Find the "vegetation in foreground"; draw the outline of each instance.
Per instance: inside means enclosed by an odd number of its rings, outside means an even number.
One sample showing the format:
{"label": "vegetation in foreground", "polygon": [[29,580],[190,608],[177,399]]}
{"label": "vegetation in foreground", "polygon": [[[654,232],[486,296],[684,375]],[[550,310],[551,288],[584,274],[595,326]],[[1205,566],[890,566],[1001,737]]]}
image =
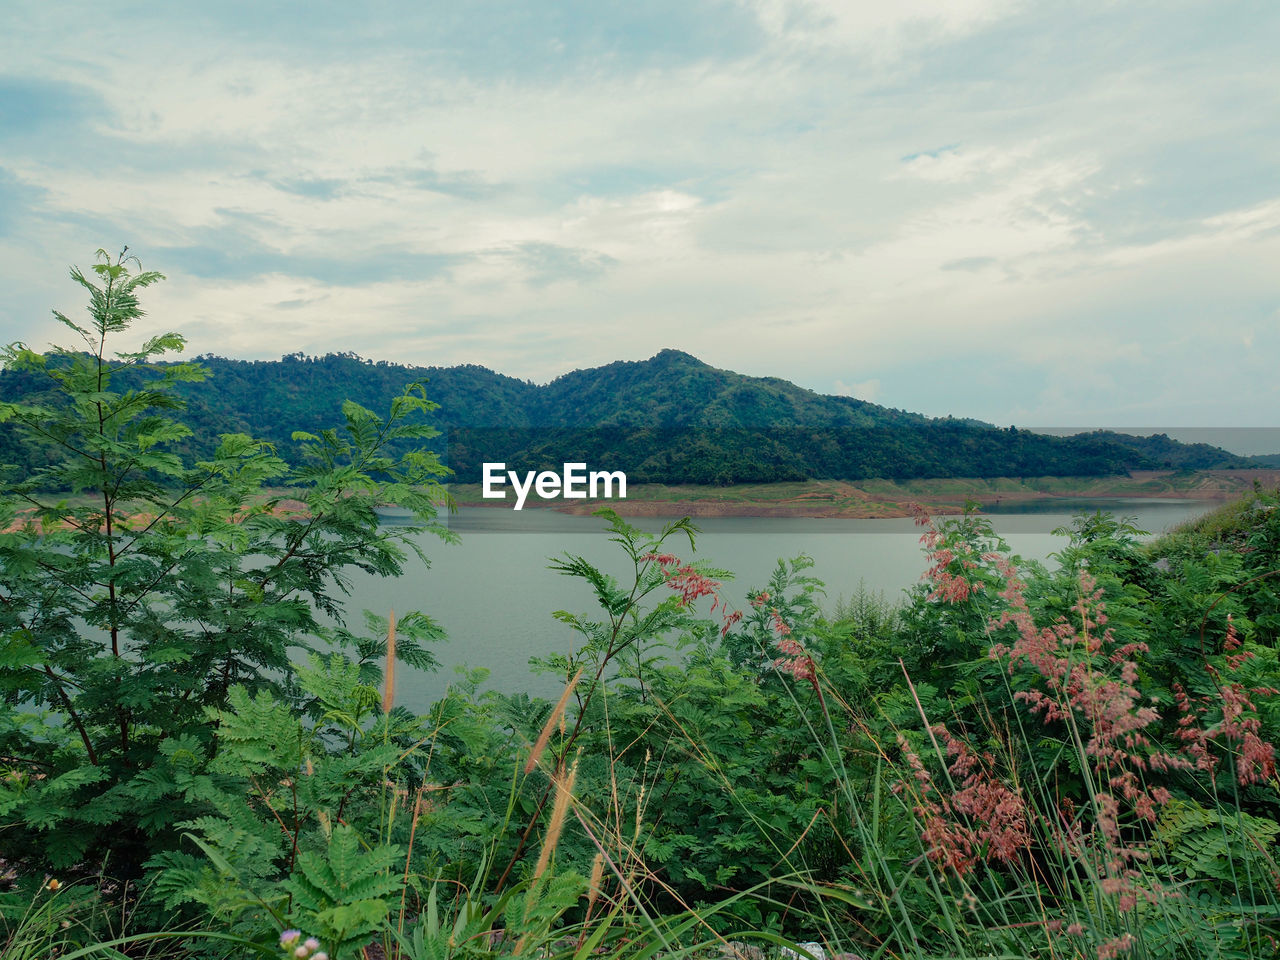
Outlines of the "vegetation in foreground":
{"label": "vegetation in foreground", "polygon": [[[342,617],[344,571],[401,572],[413,527],[379,527],[374,505],[394,500],[433,530],[443,468],[427,453],[387,454],[390,443],[427,438],[431,403],[413,386],[382,415],[348,402],[341,427],[299,437],[304,460],[290,466],[259,440],[227,434],[211,459],[184,461],[173,384],[204,375],[199,365],[151,363],[182,340],[166,333],[133,352],[111,355],[106,345],[141,316],[138,293],[160,277],[105,257],[88,278],[90,324],[63,320],[90,348],[41,354],[13,346],[6,363],[52,380],[48,401],[0,407],[4,419],[65,449],[66,458],[6,484],[0,507],[0,905],[4,957],[261,956],[307,960],[489,956],[1216,957],[1273,957],[1280,937],[1277,782],[1280,493],[1259,490],[1229,512],[1144,547],[1130,524],[1099,514],[1067,529],[1054,571],[1021,562],[977,514],[921,523],[926,577],[899,608],[862,595],[826,611],[807,559],[784,561],[741,611],[724,608],[717,591],[729,573],[690,559],[697,529],[680,520],[651,537],[604,510],[601,521],[633,571],[618,581],[572,555],[553,560],[553,571],[590,583],[598,608],[557,614],[577,643],[536,666],[566,678],[558,703],[483,691],[483,670],[463,675],[424,716],[395,705],[396,667],[430,668],[435,626],[420,612],[333,629],[319,614]],[[263,487],[284,482],[303,491],[306,514],[281,513]],[[140,388],[119,389],[120,369],[152,372]]]}

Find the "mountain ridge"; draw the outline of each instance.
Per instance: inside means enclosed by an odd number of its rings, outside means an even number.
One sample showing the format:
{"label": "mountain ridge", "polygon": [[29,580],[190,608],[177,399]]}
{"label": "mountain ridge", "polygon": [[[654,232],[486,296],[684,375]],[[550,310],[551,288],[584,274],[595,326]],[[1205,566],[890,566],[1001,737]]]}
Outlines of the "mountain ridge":
{"label": "mountain ridge", "polygon": [[[1203,444],[1182,444],[1164,437],[1139,438],[1100,431],[1056,438],[954,417],[932,418],[855,398],[822,394],[780,378],[748,376],[711,365],[681,350],[667,348],[645,360],[624,360],[570,371],[540,386],[475,364],[420,366],[367,360],[349,352],[312,357],[295,352],[276,361],[235,360],[206,354],[196,358],[212,374],[206,381],[176,387],[188,405],[181,418],[194,430],[191,453],[202,454],[220,433],[243,432],[271,441],[287,457],[296,452],[292,431],[316,432],[332,425],[345,398],[379,412],[411,381],[425,380],[427,396],[441,405],[432,420],[447,436],[435,444],[462,481],[476,481],[483,461],[501,461],[534,469],[575,461],[626,471],[634,482],[705,483],[767,482],[773,480],[1025,476],[1098,476],[1153,469],[1229,469],[1256,466],[1255,462]],[[42,386],[31,374],[0,373],[0,400],[38,395]],[[53,453],[21,450],[10,435],[0,435],[2,460],[28,470]]]}

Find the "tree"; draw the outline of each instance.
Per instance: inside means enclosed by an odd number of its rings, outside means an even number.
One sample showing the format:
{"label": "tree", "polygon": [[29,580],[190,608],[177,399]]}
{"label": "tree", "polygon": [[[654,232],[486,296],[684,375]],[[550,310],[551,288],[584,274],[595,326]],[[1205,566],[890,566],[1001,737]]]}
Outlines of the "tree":
{"label": "tree", "polygon": [[[113,870],[135,875],[148,855],[175,841],[175,823],[193,815],[203,801],[200,774],[216,750],[212,718],[234,684],[300,702],[289,654],[329,635],[324,616],[341,621],[345,572],[355,569],[395,577],[402,569],[423,530],[451,536],[436,520],[438,506],[449,501],[437,479],[448,472],[434,455],[416,449],[395,458],[385,451],[396,440],[426,441],[437,432],[420,418],[435,408],[418,382],[394,399],[385,419],[351,401],[343,405],[342,427],[299,436],[304,462],[290,467],[267,444],[241,434],[223,434],[212,458],[188,464],[178,452],[191,432],[173,417],[182,406],[174,385],[202,380],[208,373],[197,363],[156,363],[156,359],[185,346],[178,333],[153,335],[134,351],[108,350],[143,315],[138,294],[164,278],[125,253],[113,258],[101,249],[90,276],[73,268],[71,278],[89,293],[87,324],[54,311],[58,321],[78,335],[85,346],[38,353],[18,342],[2,351],[5,367],[42,376],[49,392],[0,405],[0,422],[11,422],[26,443],[53,445],[63,454],[50,465],[0,485],[0,821],[6,856],[60,869],[108,853]],[[375,507],[389,501],[411,510],[417,525],[381,527]],[[420,648],[402,644],[398,654],[411,663],[430,659]]]}

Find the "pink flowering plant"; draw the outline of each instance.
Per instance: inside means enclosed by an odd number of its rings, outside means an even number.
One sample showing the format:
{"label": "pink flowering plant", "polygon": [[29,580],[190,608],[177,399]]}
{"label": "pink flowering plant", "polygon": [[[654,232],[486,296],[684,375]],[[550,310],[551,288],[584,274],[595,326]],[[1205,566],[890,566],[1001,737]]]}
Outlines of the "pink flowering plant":
{"label": "pink flowering plant", "polygon": [[[928,564],[903,611],[903,629],[910,641],[898,644],[896,652],[884,651],[884,666],[898,678],[904,668],[915,682],[940,691],[944,696],[971,671],[963,665],[979,664],[985,659],[989,621],[1002,602],[999,595],[1004,585],[1001,562],[1021,562],[992,528],[990,521],[978,513],[976,504],[969,502],[960,516],[933,518],[918,506],[915,511],[916,525],[921,528],[920,542]],[[907,722],[910,708],[896,720]]]}
{"label": "pink flowering plant", "polygon": [[[110,358],[11,351],[10,363],[70,388],[84,408],[116,404],[124,434],[103,434],[104,421],[23,402],[0,413],[104,454],[41,473],[96,498],[91,506],[41,500],[40,476],[19,481],[0,502],[1,641],[0,778],[0,956],[75,959],[112,952],[274,956],[281,960],[415,960],[431,956],[746,957],[752,935],[782,956],[1232,960],[1280,955],[1280,658],[1280,494],[1263,491],[1153,544],[1128,521],[1097,514],[1073,521],[1050,569],[1020,560],[977,512],[920,521],[925,573],[901,606],[863,593],[831,603],[805,557],[779,563],[765,584],[735,591],[729,574],[694,556],[696,528],[686,517],[652,534],[606,509],[598,514],[617,549],[608,565],[565,554],[550,568],[584,586],[588,612],[556,611],[566,642],[537,665],[565,681],[559,700],[484,689],[484,667],[467,668],[421,716],[395,700],[395,665],[430,667],[424,646],[438,633],[424,617],[372,623],[368,639],[316,620],[340,610],[342,571],[399,572],[405,528],[380,526],[374,507],[397,497],[433,516],[420,481],[438,473],[429,457],[381,455],[380,438],[423,439],[430,429],[398,421],[432,408],[417,389],[393,400],[387,420],[349,403],[345,429],[307,439],[306,515],[277,515],[262,483],[286,469],[261,443],[235,437],[178,498],[151,474],[186,479],[169,388],[201,371],[147,360],[182,343],[173,335],[115,360],[155,375],[147,395],[107,391]],[[113,309],[98,317],[101,335],[140,315],[134,294],[147,284],[118,259],[97,265]],[[332,645],[324,656],[288,657],[313,640]],[[137,528],[136,505],[156,507],[155,524]]]}
{"label": "pink flowering plant", "polygon": [[822,654],[815,648],[817,631],[821,616],[819,601],[824,594],[823,583],[807,573],[814,566],[811,558],[800,556],[787,561],[779,560],[769,580],[764,587],[748,591],[746,609],[742,612],[740,628],[725,637],[724,648],[733,662],[764,677],[786,676],[812,685],[816,677],[817,660]]}
{"label": "pink flowering plant", "polygon": [[[1260,916],[1244,925],[1214,921],[1200,911],[1223,896],[1275,902],[1280,876],[1272,849],[1280,827],[1275,821],[1276,747],[1264,715],[1276,677],[1226,614],[1223,631],[1197,662],[1151,670],[1157,623],[1178,636],[1178,625],[1159,621],[1145,591],[1134,590],[1135,574],[1151,575],[1129,525],[1098,516],[1077,521],[1055,575],[1034,570],[1028,578],[1003,551],[985,557],[976,544],[959,548],[927,520],[931,567],[916,603],[971,603],[976,582],[990,601],[982,636],[1003,680],[981,702],[981,708],[897,737],[903,775],[896,788],[917,819],[924,856],[946,883],[976,892],[974,902],[996,903],[1012,882],[1022,889],[1038,889],[1039,925],[1048,940],[1098,958],[1183,955],[1188,929],[1200,931],[1201,940],[1246,951],[1275,941],[1275,926]],[[995,568],[1000,581],[981,576],[975,555]],[[907,680],[923,721],[927,709]],[[1158,679],[1170,678],[1171,694],[1164,695]],[[1010,933],[1022,924],[1005,922]]]}
{"label": "pink flowering plant", "polygon": [[301,931],[294,929],[290,929],[282,932],[279,939],[283,960],[328,960],[328,953],[321,949],[321,943],[314,937],[304,937]]}

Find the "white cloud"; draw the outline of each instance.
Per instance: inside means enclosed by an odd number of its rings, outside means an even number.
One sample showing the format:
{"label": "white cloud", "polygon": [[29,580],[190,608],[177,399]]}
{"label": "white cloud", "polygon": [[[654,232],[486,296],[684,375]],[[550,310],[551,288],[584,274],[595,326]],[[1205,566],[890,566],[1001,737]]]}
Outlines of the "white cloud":
{"label": "white cloud", "polygon": [[943,4],[932,0],[898,0],[892,3],[880,3],[867,0],[747,0],[764,27],[779,37],[822,46],[843,46],[865,51],[874,50],[885,56],[898,56],[906,48],[968,33],[1012,11],[1018,5],[1010,0],[952,0]]}
{"label": "white cloud", "polygon": [[[31,10],[9,45],[11,72],[90,87],[108,102],[106,113],[30,140],[7,142],[3,165],[22,185],[11,202],[0,178],[0,277],[13,292],[3,338],[32,337],[49,306],[65,306],[62,267],[121,237],[171,280],[156,291],[153,315],[192,332],[194,349],[258,356],[340,349],[421,362],[479,362],[518,376],[547,379],[568,369],[680,347],[719,365],[926,409],[995,418],[1010,403],[994,372],[943,388],[920,374],[922,356],[969,356],[981,346],[995,359],[981,370],[1028,377],[1024,407],[1050,421],[1055,410],[1178,402],[1159,379],[1193,382],[1207,358],[1226,359],[1214,336],[1253,355],[1234,371],[1242,394],[1273,398],[1274,343],[1262,331],[1275,322],[1280,201],[1268,164],[1276,139],[1257,119],[1280,110],[1265,16],[1238,42],[1109,3],[1069,12],[984,0],[888,4],[764,0],[750,5],[764,34],[727,53],[718,47],[627,59],[638,39],[585,54],[571,36],[523,36],[530,54],[559,45],[563,66],[482,61],[485,48],[450,50],[427,17],[364,43],[365,20],[332,24],[332,39],[265,40],[212,17],[196,29],[154,20],[146,29]],[[1059,368],[1079,342],[1092,342],[1091,373],[1075,377]],[[850,357],[876,377],[849,384]],[[485,27],[497,43],[509,25],[499,18]]]}
{"label": "white cloud", "polygon": [[881,381],[877,377],[865,381],[849,384],[837,379],[834,384],[834,394],[846,396],[866,401],[874,401],[881,391]]}
{"label": "white cloud", "polygon": [[1013,169],[1031,159],[1036,151],[1034,145],[1027,144],[1004,150],[993,147],[974,149],[949,146],[934,151],[919,153],[904,159],[903,168],[908,175],[924,180],[945,183],[959,183],[973,180],[980,176],[989,176]]}

